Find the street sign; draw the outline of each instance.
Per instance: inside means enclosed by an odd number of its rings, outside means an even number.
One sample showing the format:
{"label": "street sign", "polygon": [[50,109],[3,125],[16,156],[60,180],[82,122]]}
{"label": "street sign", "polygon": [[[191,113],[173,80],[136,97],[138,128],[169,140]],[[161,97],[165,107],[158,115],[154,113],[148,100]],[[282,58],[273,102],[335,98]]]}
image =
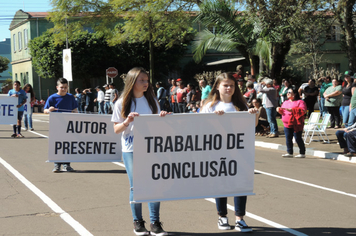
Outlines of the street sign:
{"label": "street sign", "polygon": [[118,74],[118,70],[117,69],[113,67],[109,67],[106,71],[106,75],[111,78],[115,78]]}

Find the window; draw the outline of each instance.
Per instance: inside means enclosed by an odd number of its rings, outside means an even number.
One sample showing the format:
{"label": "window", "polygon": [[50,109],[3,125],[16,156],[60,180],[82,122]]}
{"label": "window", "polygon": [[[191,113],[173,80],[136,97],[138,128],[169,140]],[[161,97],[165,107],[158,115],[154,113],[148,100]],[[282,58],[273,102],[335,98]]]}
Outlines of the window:
{"label": "window", "polygon": [[17,44],[16,39],[16,34],[13,34],[13,49],[15,53],[16,51],[16,42]]}
{"label": "window", "polygon": [[25,28],[23,33],[24,35],[24,48],[26,49],[28,45],[28,30],[26,29]]}
{"label": "window", "polygon": [[22,48],[22,32],[18,32],[18,47],[20,51]]}
{"label": "window", "polygon": [[340,27],[338,26],[332,26],[331,26],[328,31],[327,29],[326,36],[327,41],[340,41]]}

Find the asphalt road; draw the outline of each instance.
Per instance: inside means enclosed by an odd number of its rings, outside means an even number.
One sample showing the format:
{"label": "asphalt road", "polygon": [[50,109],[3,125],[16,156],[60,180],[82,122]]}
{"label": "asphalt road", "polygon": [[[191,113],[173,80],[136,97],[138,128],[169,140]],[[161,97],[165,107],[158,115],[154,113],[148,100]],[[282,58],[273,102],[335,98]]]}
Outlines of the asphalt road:
{"label": "asphalt road", "polygon": [[[72,163],[72,167],[77,171],[73,173],[52,173],[53,163],[46,163],[48,148],[48,115],[33,115],[35,132],[22,131],[26,139],[11,139],[12,127],[8,125],[0,125],[0,235],[101,235],[105,236],[118,235],[134,235],[129,200],[129,185],[124,166],[113,163]],[[253,227],[253,235],[321,235],[356,235],[356,165],[329,160],[310,157],[305,159],[281,158],[281,151],[260,148],[256,148],[255,177],[254,191],[256,195],[248,197],[246,222]],[[207,199],[161,202],[161,219],[164,229],[172,235],[195,236],[236,235],[236,231],[220,231],[217,227],[217,215],[214,203]],[[147,204],[143,205],[144,220],[149,221]],[[233,210],[228,213],[231,225],[234,220]],[[228,203],[233,206],[232,197]]]}

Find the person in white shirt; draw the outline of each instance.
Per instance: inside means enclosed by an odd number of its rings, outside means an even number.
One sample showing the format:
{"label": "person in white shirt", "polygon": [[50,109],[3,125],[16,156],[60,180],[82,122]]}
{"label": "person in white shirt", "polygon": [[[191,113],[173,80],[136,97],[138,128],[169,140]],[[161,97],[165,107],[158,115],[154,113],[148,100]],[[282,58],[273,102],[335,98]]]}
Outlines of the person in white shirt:
{"label": "person in white shirt", "polygon": [[[115,103],[111,121],[114,122],[114,132],[117,134],[122,134],[121,138],[122,150],[122,155],[130,185],[130,202],[133,200],[133,160],[134,118],[142,114],[159,114],[159,116],[164,116],[169,113],[165,111],[160,111],[160,107],[150,82],[148,74],[143,68],[135,67],[128,72],[125,81],[125,87],[117,103]],[[160,202],[150,202],[148,204],[150,219],[151,235],[168,235],[162,228],[162,225],[159,218],[160,206]],[[149,235],[150,233],[145,227],[145,222],[142,216],[142,203],[130,203],[131,208],[134,224],[134,233],[137,235]]]}
{"label": "person in white shirt", "polygon": [[98,102],[98,114],[105,114],[104,108],[105,102],[105,97],[104,93],[100,88],[98,85],[95,89],[96,89],[97,93],[97,99],[96,97],[95,102]]}
{"label": "person in white shirt", "polygon": [[[215,113],[219,115],[223,115],[226,112],[248,111],[250,113],[256,114],[258,110],[256,108],[252,108],[248,109],[246,101],[241,92],[235,79],[234,78],[232,73],[222,73],[217,77],[212,89],[208,96],[207,100],[202,109],[201,113]],[[236,222],[234,229],[240,232],[251,232],[252,228],[249,227],[244,220],[244,217],[246,213],[246,206],[247,196],[235,196],[234,199]],[[215,198],[216,204],[219,217],[218,222],[218,228],[222,230],[230,230],[231,228],[228,222],[227,213],[227,200],[226,196],[221,198]],[[258,117],[256,115],[256,120]]]}

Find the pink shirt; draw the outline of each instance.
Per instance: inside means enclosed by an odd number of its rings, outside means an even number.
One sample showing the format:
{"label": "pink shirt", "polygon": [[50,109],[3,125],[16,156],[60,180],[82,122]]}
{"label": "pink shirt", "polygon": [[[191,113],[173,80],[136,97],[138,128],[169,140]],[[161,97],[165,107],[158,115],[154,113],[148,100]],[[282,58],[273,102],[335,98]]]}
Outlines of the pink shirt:
{"label": "pink shirt", "polygon": [[[303,100],[299,100],[293,101],[287,100],[285,101],[284,101],[281,107],[282,108],[296,108],[298,107],[304,109],[302,110],[307,110],[306,104]],[[282,121],[284,125],[287,128],[291,128],[287,126],[292,115],[292,111],[282,110]]]}

